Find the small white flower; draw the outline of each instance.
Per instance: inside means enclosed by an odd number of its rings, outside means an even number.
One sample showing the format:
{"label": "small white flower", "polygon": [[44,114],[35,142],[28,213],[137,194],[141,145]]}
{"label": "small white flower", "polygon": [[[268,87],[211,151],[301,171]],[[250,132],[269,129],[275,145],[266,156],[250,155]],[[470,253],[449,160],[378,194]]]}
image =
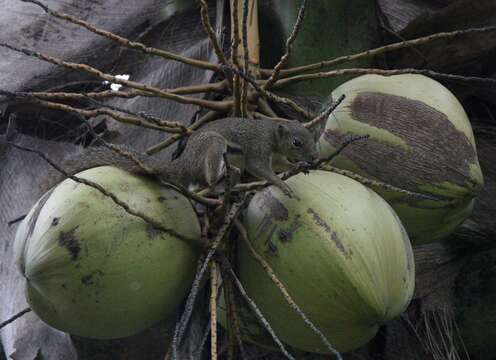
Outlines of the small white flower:
{"label": "small white flower", "polygon": [[[110,86],[111,90],[116,91],[118,91],[122,86],[121,84],[111,83]],[[122,74],[120,75],[116,75],[115,77],[119,79],[128,80],[130,76],[129,74]],[[109,84],[109,81],[103,81],[104,86],[105,85]]]}

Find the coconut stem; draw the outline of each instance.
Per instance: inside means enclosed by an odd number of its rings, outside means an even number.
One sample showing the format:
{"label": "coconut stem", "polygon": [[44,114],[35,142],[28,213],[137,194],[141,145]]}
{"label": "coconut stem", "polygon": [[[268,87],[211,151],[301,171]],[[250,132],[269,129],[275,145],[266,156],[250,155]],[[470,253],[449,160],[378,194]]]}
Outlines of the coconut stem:
{"label": "coconut stem", "polygon": [[[313,115],[306,110],[301,107],[295,102],[289,98],[277,95],[274,93],[266,90],[261,87],[256,80],[249,75],[244,72],[232,67],[223,66],[222,69],[228,73],[231,72],[238,75],[245,80],[245,82],[250,83],[258,94],[259,95],[269,101],[286,105],[306,119],[312,119]],[[261,82],[262,85],[265,82]]]}
{"label": "coconut stem", "polygon": [[160,49],[150,47],[142,43],[136,42],[107,31],[96,27],[87,22],[72,16],[68,14],[52,10],[47,6],[41,2],[36,0],[23,0],[21,1],[32,3],[40,7],[47,13],[52,16],[84,28],[94,33],[107,38],[125,47],[143,52],[145,54],[151,54],[170,60],[178,61],[179,62],[202,69],[215,71],[219,72],[219,65],[200,60],[189,58],[170,52]]}
{"label": "coconut stem", "polygon": [[218,283],[218,270],[216,261],[212,261],[211,264],[210,285],[211,284],[210,291],[211,289],[210,298],[210,324],[211,346],[211,360],[217,360],[217,305]]}
{"label": "coconut stem", "polygon": [[303,22],[305,11],[307,3],[307,0],[303,0],[302,4],[300,7],[297,18],[291,33],[289,37],[286,41],[285,52],[276,65],[273,70],[272,74],[264,85],[264,89],[268,89],[278,80],[279,76],[281,70],[286,64],[289,58],[292,48],[294,41],[295,41],[300,30]]}
{"label": "coconut stem", "polygon": [[[469,85],[492,86],[496,85],[496,79],[457,75],[437,72],[432,70],[411,68],[397,69],[388,70],[377,68],[348,68],[346,69],[341,69],[315,73],[303,74],[285,78],[279,80],[273,84],[273,88],[276,89],[282,88],[291,84],[299,82],[340,76],[355,75],[355,76],[373,74],[387,76],[406,74],[418,74],[427,76],[435,79],[455,81]],[[264,85],[264,80],[259,82]]]}
{"label": "coconut stem", "polygon": [[[229,336],[232,337],[232,332],[234,332],[234,337],[238,345],[241,356],[241,359],[246,360],[247,358],[244,348],[241,335],[241,328],[237,310],[236,295],[233,288],[233,283],[231,278],[225,279],[225,300],[227,305],[228,315],[228,323],[231,330]],[[230,360],[235,359],[234,354],[234,348],[231,357],[229,357]]]}
{"label": "coconut stem", "polygon": [[27,313],[32,311],[31,308],[26,308],[1,323],[0,324],[0,329],[1,329],[6,326],[13,322]]}
{"label": "coconut stem", "polygon": [[225,256],[219,256],[224,271],[229,274],[241,294],[253,311],[255,315],[271,336],[272,338],[286,358],[292,360],[296,360],[287,350],[284,345],[281,341],[277,336],[267,319],[265,318],[260,310],[256,304],[248,295],[241,282],[236,275],[231,266],[228,260]]}
{"label": "coconut stem", "polygon": [[[310,71],[337,66],[338,65],[344,63],[377,56],[393,51],[405,48],[414,47],[442,39],[450,39],[464,35],[476,33],[492,32],[496,30],[496,25],[477,28],[471,28],[462,30],[458,30],[450,32],[441,32],[418,38],[399,42],[364,51],[359,53],[343,56],[333,59],[311,64],[285,69],[281,71],[281,76],[285,77]],[[261,73],[265,76],[270,76],[275,70],[263,69]]]}
{"label": "coconut stem", "polygon": [[199,290],[201,281],[210,262],[217,249],[221,242],[228,233],[231,226],[238,215],[240,210],[244,203],[243,201],[233,204],[225,216],[224,221],[217,234],[202,264],[198,269],[189,294],[186,301],[185,309],[179,322],[177,322],[172,343],[172,360],[178,360],[177,353],[178,345],[180,344],[193,310],[195,300]]}
{"label": "coconut stem", "polygon": [[331,172],[346,176],[363,184],[369,187],[382,189],[394,192],[415,198],[426,200],[440,201],[444,199],[431,195],[414,192],[391,185],[380,181],[367,178],[350,171],[338,168],[331,165],[322,165],[321,168],[322,170]]}
{"label": "coconut stem", "polygon": [[336,101],[329,106],[323,111],[310,121],[304,124],[305,127],[310,128],[311,128],[316,125],[323,121],[327,120],[327,119],[342,102],[345,98],[345,94],[342,94]]}

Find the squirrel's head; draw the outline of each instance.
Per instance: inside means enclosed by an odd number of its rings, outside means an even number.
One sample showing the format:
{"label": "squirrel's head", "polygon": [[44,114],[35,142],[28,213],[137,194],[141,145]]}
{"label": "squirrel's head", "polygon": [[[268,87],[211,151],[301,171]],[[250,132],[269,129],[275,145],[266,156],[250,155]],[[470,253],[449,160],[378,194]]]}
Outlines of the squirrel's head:
{"label": "squirrel's head", "polygon": [[277,152],[287,157],[288,160],[292,162],[297,161],[304,161],[311,162],[317,160],[318,156],[318,152],[314,138],[311,132],[298,121],[288,121],[286,122],[281,122],[277,124],[276,136]]}

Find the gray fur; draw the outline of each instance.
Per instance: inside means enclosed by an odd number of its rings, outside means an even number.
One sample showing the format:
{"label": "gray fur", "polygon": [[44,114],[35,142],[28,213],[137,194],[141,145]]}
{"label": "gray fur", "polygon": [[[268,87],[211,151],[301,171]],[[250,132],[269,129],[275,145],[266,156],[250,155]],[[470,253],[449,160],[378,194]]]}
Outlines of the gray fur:
{"label": "gray fur", "polygon": [[[251,120],[240,118],[224,118],[203,126],[202,131],[213,131],[223,136],[229,144],[234,144],[241,149],[242,154],[240,163],[233,162],[236,167],[243,167],[252,175],[265,180],[278,187],[286,194],[291,196],[291,190],[288,185],[277,176],[272,167],[272,161],[273,155],[278,155],[287,162],[305,161],[310,162],[316,160],[318,156],[316,145],[312,135],[302,124],[296,121],[283,121]],[[301,146],[294,146],[295,139]],[[193,141],[195,134],[189,141]]]}
{"label": "gray fur", "polygon": [[[226,165],[224,161],[224,152],[229,155],[228,159],[234,167],[244,168],[253,176],[266,180],[282,189],[287,195],[291,195],[291,190],[275,173],[272,167],[272,158],[274,154],[286,161],[311,161],[316,160],[318,155],[315,143],[311,133],[297,121],[280,121],[252,120],[241,118],[224,118],[205,125],[190,137],[182,154],[176,161],[159,163],[152,157],[148,157],[123,147],[121,148],[128,152],[145,164],[150,171],[164,181],[189,187],[193,185],[206,186],[212,187],[224,177],[226,170]],[[134,161],[107,148],[98,146],[82,150],[81,154],[64,163],[63,167],[68,173],[72,174],[89,168],[106,165],[112,165],[134,173],[143,173],[143,169],[138,166]],[[55,178],[49,179],[48,185],[52,186],[64,178],[59,174]]]}

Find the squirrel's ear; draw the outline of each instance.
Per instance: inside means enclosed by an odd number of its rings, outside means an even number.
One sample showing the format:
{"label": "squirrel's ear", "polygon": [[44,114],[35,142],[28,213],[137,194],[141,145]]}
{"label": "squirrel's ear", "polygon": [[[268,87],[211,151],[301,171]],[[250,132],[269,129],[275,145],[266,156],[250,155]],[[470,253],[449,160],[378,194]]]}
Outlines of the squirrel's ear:
{"label": "squirrel's ear", "polygon": [[284,124],[278,124],[277,131],[278,138],[282,138],[286,136],[289,132],[289,131],[288,127]]}

